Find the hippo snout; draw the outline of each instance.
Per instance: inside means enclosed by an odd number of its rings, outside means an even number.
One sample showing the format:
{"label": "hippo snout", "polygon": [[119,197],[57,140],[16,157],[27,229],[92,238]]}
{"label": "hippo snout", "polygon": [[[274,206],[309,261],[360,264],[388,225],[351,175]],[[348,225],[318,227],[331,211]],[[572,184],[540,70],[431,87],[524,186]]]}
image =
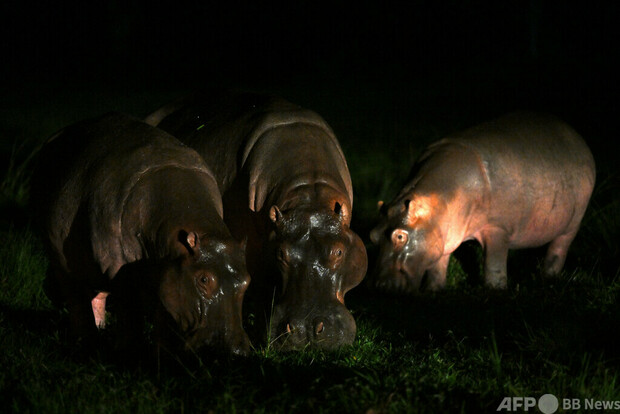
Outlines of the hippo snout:
{"label": "hippo snout", "polygon": [[186,339],[184,347],[186,351],[197,352],[202,352],[245,357],[249,355],[251,346],[250,341],[245,331],[237,329],[226,332],[214,332],[208,329],[196,331],[190,338]]}
{"label": "hippo snout", "polygon": [[[326,330],[324,318],[315,318],[314,320],[306,322],[305,320],[293,319],[286,323],[286,335],[289,336],[288,340],[293,341],[291,342],[301,344],[321,341],[324,336],[326,336]],[[328,323],[328,329],[331,327]]]}
{"label": "hippo snout", "polygon": [[372,275],[371,282],[374,286],[383,291],[394,293],[415,293],[424,289],[424,270],[418,266],[407,266],[405,262],[402,258],[397,258],[389,257],[388,260],[379,260]]}
{"label": "hippo snout", "polygon": [[240,332],[228,341],[230,342],[224,348],[233,355],[243,357],[247,357],[250,353],[250,340],[245,332]]}
{"label": "hippo snout", "polygon": [[213,344],[215,348],[228,355],[245,356],[249,356],[251,345],[249,338],[242,325],[240,316],[233,318],[235,320],[227,320],[226,315],[220,317],[225,323],[217,328],[213,337],[204,344],[208,345]]}
{"label": "hippo snout", "polygon": [[284,307],[277,307],[272,320],[271,336],[274,346],[282,350],[300,350],[308,347],[328,350],[352,343],[355,337],[356,325],[353,317],[347,309],[339,303],[324,308],[319,312],[304,312],[300,310],[294,314],[289,314]]}

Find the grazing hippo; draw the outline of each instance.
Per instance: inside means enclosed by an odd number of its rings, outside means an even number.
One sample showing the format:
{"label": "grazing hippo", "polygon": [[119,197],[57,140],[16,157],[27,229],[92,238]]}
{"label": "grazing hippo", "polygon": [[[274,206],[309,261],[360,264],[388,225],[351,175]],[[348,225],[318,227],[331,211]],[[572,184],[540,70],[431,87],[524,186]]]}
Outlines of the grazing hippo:
{"label": "grazing hippo", "polygon": [[67,304],[72,330],[78,336],[92,338],[97,327],[104,327],[106,298],[109,292],[115,296],[113,279],[117,276],[139,269],[137,294],[154,298],[155,309],[151,309],[157,330],[168,333],[168,337],[181,339],[181,346],[187,350],[209,345],[238,354],[249,352],[249,340],[242,327],[241,314],[243,296],[249,282],[243,247],[233,239],[222,218],[223,211],[220,193],[212,173],[198,154],[164,132],[125,115],[113,113],[70,126],[51,138],[43,148],[33,180],[33,209],[40,222],[50,253],[51,264],[47,282],[53,300]]}
{"label": "grazing hippo", "polygon": [[226,222],[237,237],[248,237],[248,267],[256,287],[260,284],[267,287],[260,294],[271,303],[273,299],[273,289],[277,284],[280,290],[270,324],[270,334],[274,344],[282,349],[299,349],[308,346],[326,349],[352,343],[356,330],[355,321],[343,303],[345,294],[362,281],[367,268],[367,254],[361,239],[349,228],[353,198],[351,181],[345,157],[333,132],[319,115],[278,98],[250,93],[199,94],[163,108],[148,117],[146,121],[171,133],[199,152],[213,169],[223,194]]}
{"label": "grazing hippo", "polygon": [[540,246],[550,242],[544,264],[544,272],[549,275],[558,274],[562,269],[568,249],[578,230],[595,183],[595,164],[591,153],[581,137],[570,127],[554,117],[530,113],[513,113],[441,140],[429,146],[414,166],[407,184],[390,204],[381,206],[380,223],[371,231],[371,240],[380,247],[376,276],[377,285],[387,290],[416,291],[425,285],[432,290],[444,287],[450,254],[464,241],[474,239],[482,245],[485,253],[484,278],[486,285],[493,288],[505,288],[507,284],[506,266],[508,250]]}

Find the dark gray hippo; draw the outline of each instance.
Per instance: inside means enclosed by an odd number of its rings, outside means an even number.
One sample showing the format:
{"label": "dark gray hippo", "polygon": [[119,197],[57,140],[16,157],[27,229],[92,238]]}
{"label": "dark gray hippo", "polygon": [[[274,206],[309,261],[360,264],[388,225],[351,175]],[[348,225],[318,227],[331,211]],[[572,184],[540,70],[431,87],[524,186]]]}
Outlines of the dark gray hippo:
{"label": "dark gray hippo", "polygon": [[450,254],[464,241],[476,239],[484,249],[484,279],[487,286],[494,288],[505,288],[507,284],[506,266],[508,250],[540,246],[550,242],[544,264],[544,272],[549,275],[558,274],[563,267],[569,246],[577,233],[595,183],[595,166],[592,154],[581,137],[565,123],[551,116],[523,112],[513,113],[448,137],[430,145],[414,165],[408,182],[393,201],[381,207],[380,223],[371,231],[371,240],[381,247],[375,276],[377,285],[387,290],[416,291],[424,286],[433,290],[444,287]]}
{"label": "dark gray hippo", "polygon": [[105,326],[106,297],[127,292],[115,292],[115,277],[131,272],[137,279],[139,294],[152,298],[154,321],[162,337],[181,339],[173,344],[192,351],[207,345],[237,354],[249,352],[249,340],[241,324],[242,300],[249,281],[243,248],[231,235],[224,223],[221,197],[212,173],[198,154],[168,134],[141,121],[121,114],[112,113],[67,127],[50,139],[42,149],[32,183],[33,210],[42,228],[50,254],[50,269],[47,280],[48,289],[54,301],[66,304],[73,332],[78,336],[92,338],[96,328]]}
{"label": "dark gray hippo", "polygon": [[349,228],[353,198],[351,181],[345,157],[333,132],[320,116],[279,98],[250,93],[201,93],[164,107],[148,117],[146,121],[169,132],[199,152],[213,169],[219,185],[223,192],[225,219],[235,236],[248,238],[248,268],[253,278],[253,288],[263,284],[262,298],[271,304],[276,284],[280,290],[275,299],[276,304],[271,320],[270,335],[274,344],[282,349],[299,349],[309,346],[328,349],[353,342],[356,330],[355,321],[343,302],[345,294],[362,281],[367,268],[367,254],[361,239]]}

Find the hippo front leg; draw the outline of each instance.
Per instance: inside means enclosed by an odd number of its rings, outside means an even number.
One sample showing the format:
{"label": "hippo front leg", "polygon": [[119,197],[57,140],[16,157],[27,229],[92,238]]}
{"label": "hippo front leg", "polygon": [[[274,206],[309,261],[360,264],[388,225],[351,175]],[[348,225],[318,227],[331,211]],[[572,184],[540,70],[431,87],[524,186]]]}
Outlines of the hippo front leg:
{"label": "hippo front leg", "polygon": [[431,267],[427,271],[427,288],[432,291],[436,291],[440,290],[444,288],[446,283],[446,278],[450,255],[449,254],[443,256]]}
{"label": "hippo front leg", "polygon": [[93,314],[95,319],[95,325],[101,329],[105,328],[106,324],[105,313],[106,303],[106,299],[109,293],[107,292],[99,292],[91,301],[91,305]]}
{"label": "hippo front leg", "polygon": [[87,288],[63,271],[52,265],[49,270],[45,283],[46,294],[59,306],[65,306],[68,312],[69,326],[69,335],[75,339],[82,338],[88,340],[95,336],[97,331],[96,327],[95,316],[93,310],[95,304],[91,301],[90,292]]}
{"label": "hippo front leg", "polygon": [[493,289],[506,289],[507,285],[507,269],[508,245],[508,238],[506,232],[501,229],[496,228],[487,230],[482,233],[482,244],[484,248],[485,257],[484,268],[484,278],[486,286]]}
{"label": "hippo front leg", "polygon": [[576,235],[577,231],[575,231],[559,236],[550,242],[545,258],[543,270],[545,276],[555,276],[559,274],[563,268],[569,247]]}
{"label": "hippo front leg", "polygon": [[79,287],[71,289],[71,296],[68,296],[66,302],[70,325],[70,335],[77,339],[81,338],[86,341],[91,341],[96,335],[98,326],[93,312],[94,306],[101,307],[90,299],[86,289]]}

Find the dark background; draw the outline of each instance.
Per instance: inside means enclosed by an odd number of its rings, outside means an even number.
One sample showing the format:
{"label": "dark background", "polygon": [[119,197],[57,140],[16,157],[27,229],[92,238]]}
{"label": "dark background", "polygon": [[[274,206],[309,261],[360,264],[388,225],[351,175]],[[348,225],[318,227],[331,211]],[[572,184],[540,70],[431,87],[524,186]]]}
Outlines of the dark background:
{"label": "dark background", "polygon": [[[177,0],[164,2],[106,0],[54,1],[2,0],[0,8],[0,229],[16,228],[3,250],[21,262],[30,262],[7,248],[33,243],[24,229],[30,218],[3,197],[20,192],[3,187],[2,177],[27,178],[7,162],[20,166],[35,145],[66,124],[116,109],[142,116],[192,89],[214,86],[271,91],[323,114],[341,140],[355,186],[354,230],[367,242],[379,197],[393,197],[400,176],[404,180],[416,150],[441,135],[520,107],[557,113],[577,129],[592,147],[599,175],[588,225],[582,228],[569,259],[567,281],[549,286],[530,278],[539,256],[524,253],[509,262],[509,274],[523,277],[506,296],[455,292],[414,301],[352,292],[346,296],[357,320],[367,325],[367,336],[390,349],[369,348],[378,362],[360,370],[314,358],[306,364],[261,358],[218,379],[224,365],[206,380],[166,380],[161,394],[190,411],[222,400],[220,389],[253,390],[247,400],[278,401],[284,390],[288,402],[299,390],[319,404],[349,390],[353,399],[368,392],[387,402],[408,398],[405,388],[416,386],[412,396],[434,406],[445,401],[455,407],[497,407],[501,399],[490,395],[500,390],[527,389],[547,392],[547,381],[560,389],[575,390],[575,397],[600,385],[603,391],[616,389],[608,381],[618,363],[617,346],[608,328],[617,325],[618,218],[618,92],[620,1],[517,0],[463,1],[294,1],[279,2],[223,0],[218,2]],[[13,381],[5,394],[25,408],[27,399],[75,404],[71,394],[97,396],[85,388],[84,369],[69,363],[58,349],[57,326],[37,310],[10,307],[4,309],[8,338],[16,343],[5,352],[9,380],[22,374],[24,381]],[[109,369],[97,361],[95,380],[109,385],[102,404],[119,397],[133,405],[140,388],[155,399],[160,395],[159,385]],[[474,379],[436,395],[459,371]],[[446,362],[436,365],[436,354]]]}
{"label": "dark background", "polygon": [[[602,143],[616,139],[619,41],[616,30],[620,15],[617,1],[576,2],[533,0],[509,1],[373,1],[344,2],[290,1],[283,2],[207,1],[78,1],[34,2],[10,0],[0,3],[0,86],[2,110],[20,105],[27,111],[30,99],[40,106],[55,105],[54,94],[78,95],[113,90],[130,95],[156,90],[189,90],[206,86],[306,91],[287,97],[301,104],[311,104],[331,122],[337,122],[338,114],[329,112],[341,98],[342,105],[354,105],[358,97],[366,104],[366,112],[393,110],[407,116],[416,112],[440,119],[451,114],[467,115],[472,122],[516,108],[542,109],[564,116],[585,136]],[[332,103],[323,108],[320,100],[304,98],[316,92]],[[16,140],[20,135],[0,130],[0,140]],[[162,102],[153,102],[153,109]]]}

